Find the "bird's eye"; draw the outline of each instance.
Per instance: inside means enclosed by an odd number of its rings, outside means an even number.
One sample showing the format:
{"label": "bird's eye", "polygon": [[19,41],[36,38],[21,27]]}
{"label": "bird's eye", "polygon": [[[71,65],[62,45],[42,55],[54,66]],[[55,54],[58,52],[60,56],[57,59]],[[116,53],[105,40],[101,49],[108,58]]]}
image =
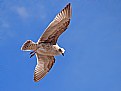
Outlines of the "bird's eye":
{"label": "bird's eye", "polygon": [[60,52],[63,50],[59,49]]}

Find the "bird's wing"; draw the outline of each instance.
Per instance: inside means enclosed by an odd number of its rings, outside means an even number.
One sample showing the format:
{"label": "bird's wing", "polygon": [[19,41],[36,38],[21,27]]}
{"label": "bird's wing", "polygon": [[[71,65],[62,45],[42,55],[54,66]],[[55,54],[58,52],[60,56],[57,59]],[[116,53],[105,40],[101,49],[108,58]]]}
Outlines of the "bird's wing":
{"label": "bird's wing", "polygon": [[45,31],[38,41],[39,42],[37,43],[46,42],[49,43],[47,42],[54,44],[56,44],[58,38],[67,28],[70,22],[71,15],[72,9],[71,8],[71,4],[69,3],[59,14],[58,13],[54,19],[45,30]]}
{"label": "bird's wing", "polygon": [[52,67],[55,61],[55,60],[54,56],[49,56],[41,55],[37,53],[36,54],[37,60],[37,64],[35,68],[34,75],[34,81],[36,82],[42,79],[49,71]]}

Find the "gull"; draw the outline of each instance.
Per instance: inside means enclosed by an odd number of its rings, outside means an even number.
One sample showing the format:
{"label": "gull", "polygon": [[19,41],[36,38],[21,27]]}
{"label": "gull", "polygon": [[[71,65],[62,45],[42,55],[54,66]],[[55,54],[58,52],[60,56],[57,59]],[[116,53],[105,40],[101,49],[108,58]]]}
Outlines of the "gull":
{"label": "gull", "polygon": [[36,41],[36,43],[31,40],[28,40],[22,45],[21,50],[26,51],[31,51],[30,54],[31,55],[30,58],[35,55],[36,55],[37,60],[37,64],[35,68],[34,75],[34,81],[37,82],[43,78],[50,70],[55,62],[55,60],[54,56],[61,55],[61,53],[64,57],[64,52],[66,51],[62,48],[58,46],[57,41],[59,37],[68,27],[70,22],[72,10],[71,5],[69,2],[65,7],[65,8],[62,9],[61,12],[56,15],[54,19],[48,26],[45,30],[41,37],[39,39],[37,43]]}

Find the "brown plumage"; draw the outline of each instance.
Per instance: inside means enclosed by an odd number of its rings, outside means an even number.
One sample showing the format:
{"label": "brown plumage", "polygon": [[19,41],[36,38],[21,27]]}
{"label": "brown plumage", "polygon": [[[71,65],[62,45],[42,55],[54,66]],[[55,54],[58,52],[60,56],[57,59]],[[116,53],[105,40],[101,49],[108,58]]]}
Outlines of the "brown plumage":
{"label": "brown plumage", "polygon": [[63,56],[65,50],[57,45],[57,40],[62,33],[66,30],[69,25],[70,22],[72,9],[71,8],[71,4],[69,4],[71,3],[67,4],[65,8],[58,14],[56,16],[54,19],[45,30],[41,37],[39,39],[37,43],[32,42],[31,40],[27,40],[23,45],[21,49],[22,50],[26,51],[29,50],[34,50],[29,54],[31,54],[30,58],[31,57],[35,54],[36,54],[37,62],[37,64],[35,68],[34,75],[34,81],[36,82],[42,79],[49,71],[52,67],[55,62],[55,60],[54,56],[62,54]]}
{"label": "brown plumage", "polygon": [[37,48],[37,44],[36,44],[32,41],[31,40],[27,40],[23,45],[21,48],[21,50],[35,50]]}
{"label": "brown plumage", "polygon": [[49,25],[46,29],[45,31],[38,41],[38,43],[45,42],[49,42],[50,43],[51,41],[52,44],[56,44],[58,38],[67,28],[70,22],[71,15],[72,9],[71,8],[71,4],[70,3],[59,13]]}
{"label": "brown plumage", "polygon": [[54,56],[49,56],[41,55],[37,53],[36,54],[37,60],[37,64],[35,68],[34,77],[34,81],[36,82],[42,79],[49,71],[52,67],[55,62],[55,60]]}

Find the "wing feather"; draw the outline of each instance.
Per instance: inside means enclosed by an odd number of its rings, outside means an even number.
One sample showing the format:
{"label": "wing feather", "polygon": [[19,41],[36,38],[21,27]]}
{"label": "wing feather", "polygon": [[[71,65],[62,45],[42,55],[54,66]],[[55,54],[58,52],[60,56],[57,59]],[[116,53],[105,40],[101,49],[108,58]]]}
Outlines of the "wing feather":
{"label": "wing feather", "polygon": [[38,41],[38,43],[44,42],[48,42],[54,44],[56,44],[58,38],[67,28],[70,22],[71,14],[72,10],[71,9],[71,4],[69,3],[59,14],[58,13],[54,19],[45,30],[45,31],[42,35]]}
{"label": "wing feather", "polygon": [[37,53],[36,54],[37,60],[37,64],[35,68],[34,75],[34,81],[36,82],[42,79],[49,71],[52,67],[55,61],[55,60],[54,56],[47,56],[41,55]]}

